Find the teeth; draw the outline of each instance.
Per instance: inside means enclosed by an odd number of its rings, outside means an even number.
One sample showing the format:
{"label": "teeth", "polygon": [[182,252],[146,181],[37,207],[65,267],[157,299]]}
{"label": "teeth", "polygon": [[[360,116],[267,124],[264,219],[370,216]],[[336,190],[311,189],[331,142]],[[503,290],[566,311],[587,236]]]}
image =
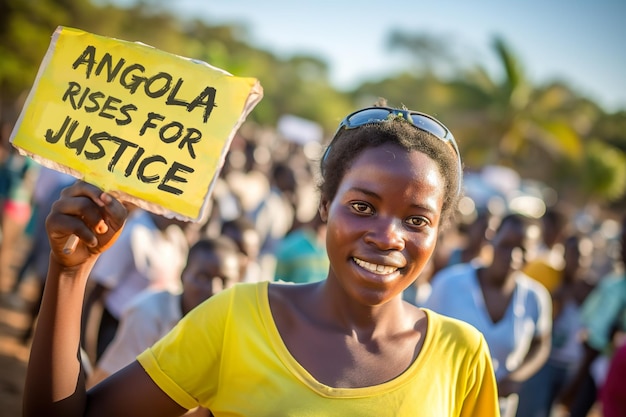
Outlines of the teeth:
{"label": "teeth", "polygon": [[373,264],[362,260],[357,258],[353,258],[356,263],[361,267],[371,272],[383,275],[390,274],[396,271],[399,268],[389,266]]}

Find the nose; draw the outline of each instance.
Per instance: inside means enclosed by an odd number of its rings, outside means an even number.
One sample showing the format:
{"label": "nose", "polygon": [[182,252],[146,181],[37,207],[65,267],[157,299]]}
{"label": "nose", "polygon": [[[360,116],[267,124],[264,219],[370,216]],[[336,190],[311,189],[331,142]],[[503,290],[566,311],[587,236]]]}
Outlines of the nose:
{"label": "nose", "polygon": [[404,249],[406,240],[405,231],[401,220],[394,218],[379,217],[377,221],[365,236],[365,241],[370,244],[375,246],[380,250],[400,250]]}

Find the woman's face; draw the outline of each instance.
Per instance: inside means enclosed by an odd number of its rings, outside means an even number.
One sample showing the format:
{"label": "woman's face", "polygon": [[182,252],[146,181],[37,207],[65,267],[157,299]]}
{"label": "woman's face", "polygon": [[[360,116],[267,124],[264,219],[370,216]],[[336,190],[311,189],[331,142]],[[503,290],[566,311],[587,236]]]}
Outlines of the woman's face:
{"label": "woman's face", "polygon": [[320,211],[322,218],[327,221],[327,250],[331,265],[329,279],[335,279],[348,295],[365,305],[373,306],[382,304],[399,294],[415,280],[427,263],[435,248],[438,233],[445,183],[436,163],[426,155],[416,151],[408,152],[394,144],[364,150],[353,162],[340,183],[337,193],[332,201],[322,201]]}

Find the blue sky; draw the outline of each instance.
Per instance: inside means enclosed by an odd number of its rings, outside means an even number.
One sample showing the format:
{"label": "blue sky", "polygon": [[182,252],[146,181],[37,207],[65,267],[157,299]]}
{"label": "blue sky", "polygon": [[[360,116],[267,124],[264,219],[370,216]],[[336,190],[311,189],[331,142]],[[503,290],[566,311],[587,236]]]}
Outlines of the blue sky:
{"label": "blue sky", "polygon": [[319,0],[314,1],[258,0],[180,0],[167,3],[182,14],[204,17],[208,23],[240,22],[248,27],[250,43],[282,56],[304,53],[317,56],[329,63],[333,83],[338,87],[351,87],[359,82],[395,72],[407,65],[405,55],[387,50],[386,43],[389,33],[395,28],[411,33],[424,32],[447,37],[453,50],[461,54],[463,61],[479,62],[496,73],[496,58],[490,44],[495,34],[502,36],[522,62],[527,75],[533,82],[542,83],[557,79],[565,81],[581,94],[597,101],[608,111],[626,108],[626,1],[622,0],[454,0],[425,1]]}

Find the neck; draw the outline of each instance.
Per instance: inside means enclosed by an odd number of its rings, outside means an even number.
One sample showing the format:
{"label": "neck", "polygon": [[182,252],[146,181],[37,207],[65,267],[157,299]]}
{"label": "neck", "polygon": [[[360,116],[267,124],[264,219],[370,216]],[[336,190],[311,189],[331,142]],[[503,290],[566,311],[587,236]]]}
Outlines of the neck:
{"label": "neck", "polygon": [[[405,330],[409,327],[413,327],[416,319],[407,309],[407,304],[401,299],[401,294],[397,295],[383,304],[370,306],[362,304],[354,300],[344,292],[343,288],[332,288],[340,286],[331,278],[325,281],[318,287],[319,303],[321,304],[319,309],[328,321],[339,327],[348,334],[352,334],[362,339],[369,338],[375,338],[380,334],[387,334]],[[419,312],[422,310],[414,309]]]}
{"label": "neck", "polygon": [[485,268],[480,268],[477,273],[480,281],[481,285],[503,290],[507,289],[513,285],[514,287],[514,280],[513,275],[516,270],[510,269],[504,274],[498,273],[487,267]]}

